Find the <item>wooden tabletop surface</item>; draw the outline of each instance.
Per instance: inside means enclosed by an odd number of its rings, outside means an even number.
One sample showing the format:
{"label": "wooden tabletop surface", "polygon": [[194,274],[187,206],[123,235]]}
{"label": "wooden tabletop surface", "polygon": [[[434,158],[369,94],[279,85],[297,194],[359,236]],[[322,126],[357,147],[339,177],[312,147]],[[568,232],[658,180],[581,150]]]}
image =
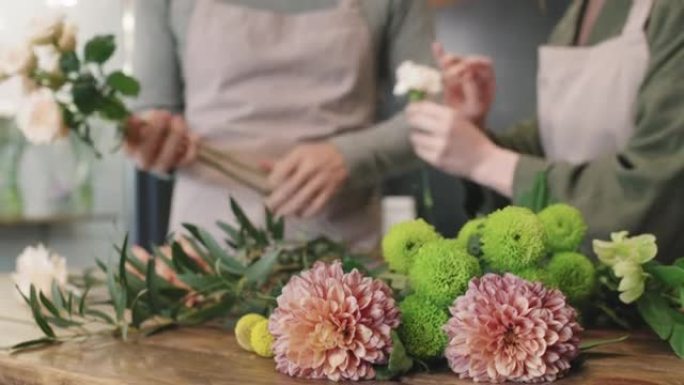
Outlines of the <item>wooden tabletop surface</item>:
{"label": "wooden tabletop surface", "polygon": [[[226,385],[250,384],[257,385],[273,385],[308,384],[313,382],[293,379],[275,372],[273,360],[259,358],[241,350],[230,333],[222,329],[198,328],[171,331],[133,342],[124,342],[109,338],[99,338],[11,355],[0,352],[0,385],[36,385],[59,384],[88,385],[193,385],[197,384]],[[669,351],[667,346],[648,333],[636,333],[628,340],[622,343],[601,347],[585,355],[586,360],[566,378],[555,382],[560,385],[684,385],[684,361],[679,360]],[[28,312],[10,293],[11,286],[7,277],[0,277],[0,345],[4,346],[39,336],[38,330],[27,320]],[[422,385],[452,384],[457,385],[472,383],[459,380],[446,369],[433,373],[421,373],[404,378],[400,383]],[[617,337],[621,333],[592,331],[587,333],[587,338],[600,338]]]}

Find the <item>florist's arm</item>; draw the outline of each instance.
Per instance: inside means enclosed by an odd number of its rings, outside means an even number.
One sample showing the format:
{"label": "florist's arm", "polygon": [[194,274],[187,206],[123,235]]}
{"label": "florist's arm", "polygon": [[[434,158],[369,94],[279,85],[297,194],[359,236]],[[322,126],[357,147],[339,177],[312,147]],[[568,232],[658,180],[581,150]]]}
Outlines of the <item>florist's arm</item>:
{"label": "florist's arm", "polygon": [[169,25],[169,0],[135,0],[135,12],[137,20],[135,34],[134,74],[141,82],[141,93],[132,106],[138,114],[129,120],[125,145],[127,152],[140,168],[160,174],[164,174],[193,160],[195,153],[197,138],[189,132],[184,119],[179,115],[183,108],[182,87],[176,43]]}
{"label": "florist's arm", "polygon": [[[266,202],[278,215],[311,216],[318,212],[343,187],[376,183],[389,172],[398,172],[418,163],[408,139],[410,128],[403,114],[399,113],[389,119],[366,129],[339,135],[326,142],[305,144],[299,146],[274,166],[269,180],[276,189]],[[384,63],[381,76],[393,82],[395,69],[405,60],[426,64],[431,63],[430,45],[434,38],[432,16],[425,1],[399,0],[391,2],[391,16],[385,38],[385,56],[379,63]],[[391,100],[395,105],[393,109],[398,110],[398,101]]]}

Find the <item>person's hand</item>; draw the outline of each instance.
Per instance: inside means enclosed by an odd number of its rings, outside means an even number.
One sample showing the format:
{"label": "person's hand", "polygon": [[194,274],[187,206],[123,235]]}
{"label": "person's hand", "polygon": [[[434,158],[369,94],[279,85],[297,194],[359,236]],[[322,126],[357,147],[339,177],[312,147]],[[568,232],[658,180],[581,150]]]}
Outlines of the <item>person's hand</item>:
{"label": "person's hand", "polygon": [[468,57],[457,56],[445,52],[443,46],[439,43],[433,43],[433,54],[442,72],[444,87],[444,101],[447,106],[460,110],[464,117],[482,127],[495,98],[496,81],[493,66],[490,59],[476,56]]}
{"label": "person's hand", "polygon": [[274,190],[265,203],[277,216],[290,216],[309,217],[319,213],[347,180],[349,176],[348,167],[341,153],[333,144],[326,142],[301,144],[295,148],[271,167],[269,183]]}
{"label": "person's hand", "polygon": [[147,113],[142,117],[133,115],[127,122],[127,132],[124,145],[127,152],[140,169],[161,174],[165,174],[175,169],[191,163],[196,158],[198,137],[189,130],[185,121],[182,117],[162,110],[154,110]]}
{"label": "person's hand", "polygon": [[458,110],[431,102],[414,103],[407,108],[406,113],[407,119],[414,128],[410,140],[417,155],[426,162],[443,171],[453,175],[467,178],[475,182],[491,188],[506,196],[511,196],[512,192],[513,179],[519,158],[518,154],[499,147],[488,138],[484,132]]}

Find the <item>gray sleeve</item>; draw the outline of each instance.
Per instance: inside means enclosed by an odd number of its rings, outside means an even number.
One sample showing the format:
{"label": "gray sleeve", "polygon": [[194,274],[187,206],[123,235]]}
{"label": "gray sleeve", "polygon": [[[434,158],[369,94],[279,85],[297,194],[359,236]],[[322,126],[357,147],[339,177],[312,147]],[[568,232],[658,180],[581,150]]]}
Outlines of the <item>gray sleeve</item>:
{"label": "gray sleeve", "polygon": [[386,80],[380,93],[388,96],[382,103],[381,110],[391,110],[393,116],[367,129],[338,136],[330,140],[342,153],[350,169],[352,183],[357,184],[374,183],[386,176],[404,171],[418,164],[418,160],[414,154],[409,139],[410,127],[401,112],[406,102],[395,99],[388,90],[392,88],[395,80],[394,75],[396,69],[403,61],[410,60],[419,63],[432,65],[431,45],[434,40],[434,26],[431,12],[426,1],[408,0],[389,1],[391,9],[382,48],[380,50],[380,78]]}
{"label": "gray sleeve", "polygon": [[133,109],[137,111],[152,109],[164,109],[176,112],[183,111],[183,87],[175,37],[170,26],[170,4],[172,0],[135,0],[135,12],[136,20],[133,67],[134,74],[140,81],[142,86],[139,98],[133,102]]}

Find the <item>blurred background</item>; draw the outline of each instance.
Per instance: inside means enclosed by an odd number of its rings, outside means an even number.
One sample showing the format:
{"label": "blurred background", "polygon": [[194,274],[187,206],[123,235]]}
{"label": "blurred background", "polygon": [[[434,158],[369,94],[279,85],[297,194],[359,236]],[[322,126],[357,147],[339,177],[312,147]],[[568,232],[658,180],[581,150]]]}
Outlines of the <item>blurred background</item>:
{"label": "blurred background", "polygon": [[[26,245],[42,242],[67,258],[70,269],[92,265],[95,257],[106,259],[113,251],[112,245],[121,242],[127,230],[138,243],[147,244],[157,242],[164,237],[171,184],[137,172],[119,153],[108,154],[96,161],[92,154],[76,142],[68,140],[43,148],[26,144],[12,124],[20,84],[0,85],[0,271],[12,271],[16,257]],[[536,49],[544,40],[571,0],[540,1],[536,0],[434,0],[438,38],[450,51],[491,56],[496,64],[498,88],[495,107],[488,123],[491,129],[500,130],[534,115],[535,93]],[[135,20],[130,0],[0,0],[0,48],[13,44],[24,36],[27,22],[32,16],[49,9],[59,9],[80,26],[80,40],[101,33],[115,33],[121,46],[111,66],[130,68]],[[422,205],[420,173],[408,174],[386,182],[385,194],[389,196],[411,196],[416,198],[418,213],[429,218],[445,236],[453,236],[466,218],[464,210],[464,186],[459,180],[428,169],[430,183],[436,209],[428,213]],[[401,216],[407,205],[390,202],[386,206],[388,218]],[[100,141],[114,145],[115,138],[101,137]]]}

